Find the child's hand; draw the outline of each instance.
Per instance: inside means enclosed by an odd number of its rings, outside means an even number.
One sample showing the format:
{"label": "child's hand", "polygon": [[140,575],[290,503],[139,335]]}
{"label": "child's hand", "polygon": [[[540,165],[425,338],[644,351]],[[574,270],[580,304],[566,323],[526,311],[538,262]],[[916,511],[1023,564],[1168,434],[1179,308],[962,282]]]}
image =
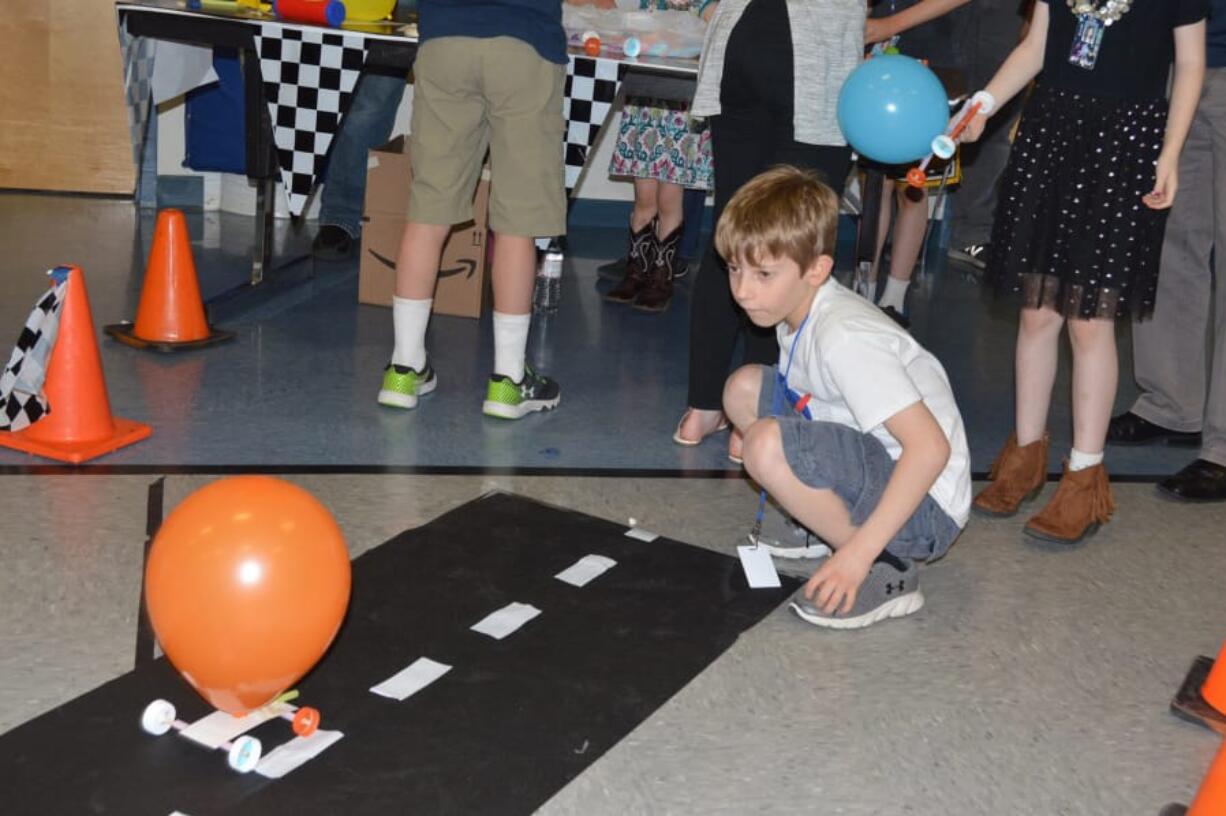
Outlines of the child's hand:
{"label": "child's hand", "polygon": [[804,589],[804,595],[826,614],[832,615],[839,611],[846,613],[852,609],[859,589],[872,566],[872,559],[866,559],[857,548],[845,545],[826,561],[809,580]]}
{"label": "child's hand", "polygon": [[[978,141],[983,132],[989,117],[983,113],[977,113],[966,126],[959,137],[960,142],[968,144]],[[955,116],[950,120],[949,129],[955,127],[958,122],[959,116]]]}
{"label": "child's hand", "polygon": [[893,35],[886,20],[882,18],[870,18],[866,19],[864,43],[867,46],[890,39]]}
{"label": "child's hand", "polygon": [[1165,152],[1159,157],[1155,170],[1155,183],[1153,191],[1142,197],[1143,203],[1152,209],[1159,210],[1170,208],[1173,204],[1178,186],[1178,156],[1170,157]]}

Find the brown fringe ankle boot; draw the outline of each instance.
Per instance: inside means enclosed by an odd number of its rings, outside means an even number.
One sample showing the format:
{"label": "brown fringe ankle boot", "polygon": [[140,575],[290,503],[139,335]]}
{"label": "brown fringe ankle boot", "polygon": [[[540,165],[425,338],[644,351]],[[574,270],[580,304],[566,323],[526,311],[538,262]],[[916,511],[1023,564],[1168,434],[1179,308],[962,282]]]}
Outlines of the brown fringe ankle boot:
{"label": "brown fringe ankle boot", "polygon": [[1064,473],[1056,492],[1045,507],[1026,524],[1025,533],[1031,537],[1063,544],[1076,544],[1110,520],[1115,508],[1107,472],[1102,464],[1072,472],[1066,462]]}
{"label": "brown fringe ankle boot", "polygon": [[978,513],[995,517],[1008,517],[1016,514],[1022,503],[1034,499],[1042,489],[1047,477],[1048,451],[1048,437],[1045,433],[1042,438],[1023,447],[1018,447],[1016,434],[1012,434],[993,465],[989,477],[992,483],[975,497],[973,507]]}

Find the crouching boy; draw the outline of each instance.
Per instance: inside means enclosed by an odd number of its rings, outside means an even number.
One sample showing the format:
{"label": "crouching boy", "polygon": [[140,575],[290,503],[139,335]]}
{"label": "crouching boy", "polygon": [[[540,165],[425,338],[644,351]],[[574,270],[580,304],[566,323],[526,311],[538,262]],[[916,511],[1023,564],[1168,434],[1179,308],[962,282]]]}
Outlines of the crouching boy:
{"label": "crouching boy", "polygon": [[856,628],[917,611],[924,605],[915,562],[942,557],[968,521],[970,498],[969,454],[962,421],[946,374],[938,360],[878,308],[832,279],[838,197],[811,172],[780,166],[756,177],[733,195],[716,228],[716,248],[727,264],[732,295],[756,326],[776,328],[780,349],[777,367],[747,366],[734,372],[724,387],[725,414],[744,436],[743,462],[749,474],[788,512],[832,547],[832,552],[791,600],[791,608],[804,620],[823,627]]}

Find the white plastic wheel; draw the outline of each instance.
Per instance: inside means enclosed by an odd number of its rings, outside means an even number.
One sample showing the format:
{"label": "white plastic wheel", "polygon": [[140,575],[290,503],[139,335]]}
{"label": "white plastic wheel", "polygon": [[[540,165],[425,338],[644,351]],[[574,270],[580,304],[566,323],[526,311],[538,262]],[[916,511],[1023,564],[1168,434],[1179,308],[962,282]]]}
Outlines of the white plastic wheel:
{"label": "white plastic wheel", "polygon": [[247,736],[241,736],[234,741],[228,754],[227,761],[230,767],[240,773],[248,773],[256,767],[262,755],[262,744],[258,738]]}
{"label": "white plastic wheel", "polygon": [[141,715],[141,727],[147,733],[157,736],[163,735],[171,729],[176,717],[176,710],[173,704],[163,699],[157,699],[148,704]]}
{"label": "white plastic wheel", "polygon": [[949,136],[942,134],[934,138],[931,147],[934,154],[942,160],[947,160],[953,157],[956,151],[956,144]]}

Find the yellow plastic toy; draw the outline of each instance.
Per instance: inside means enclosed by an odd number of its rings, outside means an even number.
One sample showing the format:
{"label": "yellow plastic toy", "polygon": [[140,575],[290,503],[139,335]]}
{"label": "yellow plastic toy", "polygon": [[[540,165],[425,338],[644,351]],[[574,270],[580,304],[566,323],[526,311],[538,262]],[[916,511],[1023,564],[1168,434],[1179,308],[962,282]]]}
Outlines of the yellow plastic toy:
{"label": "yellow plastic toy", "polygon": [[396,0],[343,0],[346,10],[346,22],[373,22],[388,19],[391,15],[396,5]]}

